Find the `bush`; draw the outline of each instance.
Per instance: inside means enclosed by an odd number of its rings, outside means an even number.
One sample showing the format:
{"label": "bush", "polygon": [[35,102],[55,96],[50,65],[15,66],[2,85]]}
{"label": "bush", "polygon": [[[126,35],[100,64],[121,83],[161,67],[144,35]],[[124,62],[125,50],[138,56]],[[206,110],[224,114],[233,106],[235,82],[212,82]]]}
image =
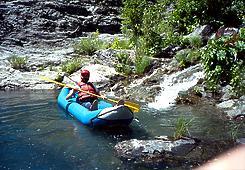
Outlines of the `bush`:
{"label": "bush", "polygon": [[114,49],[131,49],[132,47],[132,45],[129,40],[119,40],[119,39],[117,36],[111,44],[109,48]]}
{"label": "bush", "polygon": [[186,68],[190,66],[198,63],[201,57],[201,52],[199,50],[195,49],[183,49],[185,50],[178,51],[175,56],[175,57],[179,64],[179,67],[184,68]]}
{"label": "bush", "polygon": [[135,67],[135,73],[141,75],[139,74],[143,74],[149,67],[151,63],[151,61],[149,57],[145,55],[141,56],[136,56]]}
{"label": "bush", "polygon": [[82,61],[81,59],[76,58],[74,59],[73,59],[69,61],[65,62],[67,63],[62,64],[61,68],[63,72],[70,74],[71,74],[78,70],[83,66],[81,65]]}
{"label": "bush", "polygon": [[91,34],[90,37],[82,38],[79,43],[75,44],[74,49],[75,53],[85,55],[93,55],[95,51],[100,50],[98,49],[103,49],[108,45],[102,41],[98,39],[99,32],[98,31],[96,32]]}
{"label": "bush", "polygon": [[128,75],[132,73],[132,70],[131,66],[132,62],[129,57],[129,54],[127,53],[119,53],[116,55],[118,62],[115,67],[116,69],[116,71],[123,73],[127,75]]}
{"label": "bush", "polygon": [[218,39],[213,39],[208,42],[208,46],[203,50],[202,64],[203,63],[205,71],[206,83],[207,87],[212,91],[217,91],[218,85],[224,86],[229,84],[233,87],[233,91],[241,95],[245,94],[245,89],[244,85],[245,81],[245,73],[244,75],[245,67],[244,59],[245,53],[245,40],[244,33],[245,29],[244,28],[240,30],[239,34],[227,37],[222,37]]}
{"label": "bush", "polygon": [[7,59],[11,65],[12,68],[16,69],[21,70],[21,69],[28,70],[27,65],[27,57],[22,57],[14,55],[8,58]]}
{"label": "bush", "polygon": [[123,19],[122,22],[122,32],[131,38],[136,37],[136,38],[141,35],[142,35],[142,30],[141,30],[143,18],[144,9],[147,7],[147,3],[146,0],[133,0],[135,1],[129,0],[124,0],[123,2],[123,6],[121,18]]}
{"label": "bush", "polygon": [[201,47],[202,45],[202,37],[199,35],[193,35],[195,36],[190,36],[188,39],[189,42],[191,47],[196,49]]}

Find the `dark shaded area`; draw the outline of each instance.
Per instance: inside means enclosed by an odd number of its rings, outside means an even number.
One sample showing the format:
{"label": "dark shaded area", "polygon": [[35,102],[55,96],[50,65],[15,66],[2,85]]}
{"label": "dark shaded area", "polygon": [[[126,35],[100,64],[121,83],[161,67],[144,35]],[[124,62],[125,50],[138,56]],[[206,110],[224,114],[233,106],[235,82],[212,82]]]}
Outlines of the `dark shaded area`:
{"label": "dark shaded area", "polygon": [[120,33],[121,21],[119,17],[119,12],[122,4],[121,0],[113,1],[108,0],[100,1],[45,1],[28,0],[26,1],[21,0],[19,1],[0,1],[0,44],[5,45],[21,45],[28,43],[37,44],[43,41],[57,40],[69,38],[73,38],[86,35],[86,32],[93,32],[97,30],[101,33],[109,33],[111,34]]}

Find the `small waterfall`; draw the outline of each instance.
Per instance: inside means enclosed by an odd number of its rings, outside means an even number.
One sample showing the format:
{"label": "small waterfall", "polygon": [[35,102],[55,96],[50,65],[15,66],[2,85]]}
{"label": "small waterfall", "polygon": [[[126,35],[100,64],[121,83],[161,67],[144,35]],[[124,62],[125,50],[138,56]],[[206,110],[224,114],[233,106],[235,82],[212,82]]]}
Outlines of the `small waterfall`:
{"label": "small waterfall", "polygon": [[178,95],[179,91],[186,91],[190,88],[197,84],[197,83],[200,78],[204,78],[204,74],[203,70],[199,64],[198,65],[192,66],[179,72],[171,74],[172,75],[166,75],[163,82],[162,81],[160,85],[162,89],[162,90],[159,95],[155,97],[155,102],[149,104],[148,106],[159,110],[161,109],[165,109],[175,104],[175,100]]}

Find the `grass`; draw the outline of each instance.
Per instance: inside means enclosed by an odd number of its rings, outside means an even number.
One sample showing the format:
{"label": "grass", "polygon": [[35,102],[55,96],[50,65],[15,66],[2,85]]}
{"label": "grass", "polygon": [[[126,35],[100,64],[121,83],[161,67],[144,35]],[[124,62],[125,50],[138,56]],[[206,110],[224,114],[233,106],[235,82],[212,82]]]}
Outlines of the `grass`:
{"label": "grass", "polygon": [[83,55],[93,55],[95,51],[102,49],[105,49],[108,45],[108,44],[99,39],[98,38],[99,33],[98,31],[94,33],[93,33],[88,37],[82,38],[78,43],[74,45],[74,49],[75,53]]}
{"label": "grass", "polygon": [[78,58],[75,58],[71,60],[66,62],[67,63],[62,64],[61,69],[62,71],[66,73],[71,74],[78,70],[82,67],[82,60]]}
{"label": "grass", "polygon": [[25,70],[29,70],[27,68],[27,57],[22,57],[14,55],[12,56],[7,59],[11,65],[11,67],[18,70],[23,70],[21,69]]}
{"label": "grass", "polygon": [[179,117],[177,120],[176,125],[175,123],[175,128],[174,139],[177,140],[175,139],[180,139],[182,137],[190,136],[189,132],[188,128],[189,129],[190,126],[191,128],[191,124],[194,119],[188,120],[182,117]]}

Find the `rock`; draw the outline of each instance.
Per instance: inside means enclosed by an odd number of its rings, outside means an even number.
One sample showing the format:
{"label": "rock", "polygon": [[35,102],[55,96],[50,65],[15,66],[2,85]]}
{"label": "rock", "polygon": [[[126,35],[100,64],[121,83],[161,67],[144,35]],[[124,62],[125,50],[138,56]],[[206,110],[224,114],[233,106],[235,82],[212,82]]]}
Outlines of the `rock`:
{"label": "rock", "polygon": [[231,118],[235,120],[242,119],[240,120],[245,120],[242,118],[245,114],[245,101],[243,96],[242,96],[238,99],[231,99],[227,101],[222,102],[218,104],[217,105],[218,108],[222,109],[227,116],[227,117]]}
{"label": "rock", "polygon": [[218,107],[223,109],[230,108],[234,106],[235,102],[234,100],[227,100],[229,101],[225,101],[217,105]]}
{"label": "rock", "polygon": [[115,147],[116,152],[118,156],[124,160],[131,161],[135,163],[140,163],[149,164],[163,162],[167,164],[168,163],[174,163],[172,162],[178,163],[186,161],[183,156],[188,153],[194,148],[196,144],[195,140],[191,139],[180,139],[175,141],[153,140],[142,140],[132,139],[128,141],[119,142]]}
{"label": "rock", "polygon": [[239,29],[237,28],[229,27],[231,28],[227,27],[221,26],[223,27],[220,27],[217,31],[215,35],[215,38],[218,38],[222,36],[232,36],[237,34]]}
{"label": "rock", "polygon": [[121,21],[119,16],[119,12],[122,5],[121,0],[116,0],[112,3],[110,0],[100,1],[73,1],[65,2],[56,0],[49,2],[41,0],[42,1],[36,1],[30,0],[24,1],[18,0],[20,1],[7,1],[9,2],[1,1],[0,4],[0,44],[9,45],[15,45],[22,46],[27,43],[38,44],[43,41],[53,39],[60,39],[64,40],[69,37],[76,37],[84,35],[84,32],[95,32],[97,29],[101,32],[114,34],[120,32]]}
{"label": "rock", "polygon": [[240,138],[235,141],[239,144],[241,144],[245,145],[245,138]]}
{"label": "rock", "polygon": [[181,47],[177,46],[173,46],[171,45],[167,47],[162,50],[162,51],[153,57],[158,58],[171,58],[175,55],[177,51],[181,50]]}
{"label": "rock", "polygon": [[202,25],[204,26],[197,27],[193,32],[186,36],[183,37],[186,38],[198,35],[201,36],[203,41],[207,42],[207,41],[210,37],[212,33],[212,30],[210,25]]}

